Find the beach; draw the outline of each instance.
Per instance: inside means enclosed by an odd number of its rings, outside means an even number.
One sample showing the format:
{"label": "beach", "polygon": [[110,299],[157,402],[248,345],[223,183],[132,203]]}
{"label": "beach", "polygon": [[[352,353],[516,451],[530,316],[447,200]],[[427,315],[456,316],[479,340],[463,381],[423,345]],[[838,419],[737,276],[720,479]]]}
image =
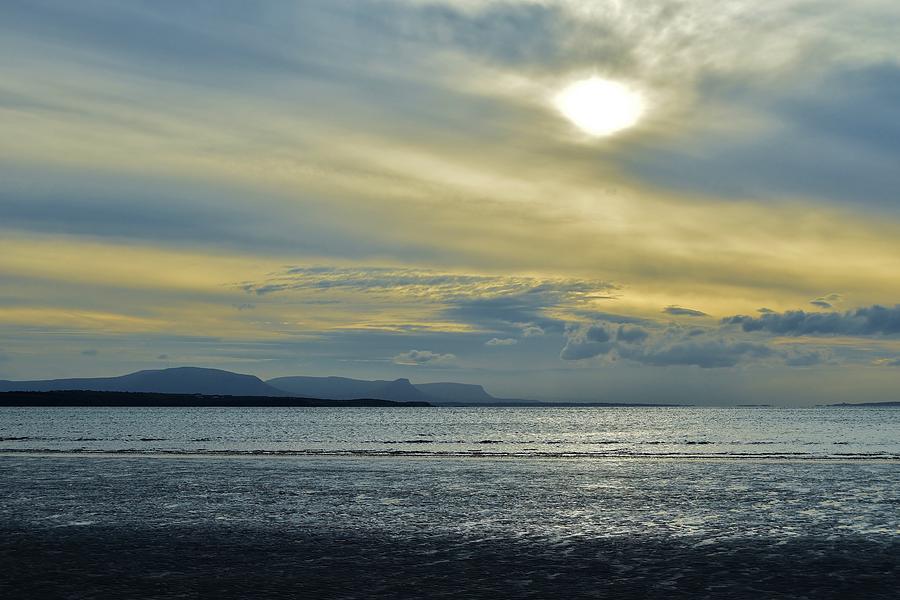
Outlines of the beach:
{"label": "beach", "polygon": [[553,596],[584,598],[892,598],[900,582],[900,469],[895,461],[608,458],[373,457],[32,455],[20,453],[0,456],[0,478],[4,483],[0,505],[0,593],[9,598],[188,598],[305,597],[330,598],[543,598]]}

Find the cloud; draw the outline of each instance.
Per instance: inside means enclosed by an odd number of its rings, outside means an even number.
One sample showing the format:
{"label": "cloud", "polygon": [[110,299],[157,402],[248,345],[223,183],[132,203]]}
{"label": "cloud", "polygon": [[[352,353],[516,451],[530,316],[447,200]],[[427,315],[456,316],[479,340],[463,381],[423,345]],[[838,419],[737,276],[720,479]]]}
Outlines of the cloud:
{"label": "cloud", "polygon": [[167,360],[169,359],[169,355],[167,354],[161,354],[156,357],[158,361],[159,360]]}
{"label": "cloud", "polygon": [[842,300],[842,296],[836,293],[832,293],[825,296],[819,297],[815,299],[810,301],[810,304],[826,309],[830,309],[834,307],[834,305]]}
{"label": "cloud", "polygon": [[751,341],[721,337],[715,329],[684,328],[679,326],[647,328],[617,324],[610,322],[596,322],[571,325],[566,330],[566,344],[560,354],[560,358],[567,361],[588,359],[601,356],[616,357],[646,366],[695,366],[703,368],[717,368],[732,367],[745,361],[774,357],[777,353],[767,345]]}
{"label": "cloud", "polygon": [[541,327],[535,324],[531,323],[525,324],[517,324],[522,327],[521,333],[522,337],[528,338],[531,337],[537,337],[545,335],[545,330]]}
{"label": "cloud", "polygon": [[727,317],[721,321],[726,325],[738,325],[745,332],[760,331],[782,336],[820,336],[835,335],[858,336],[887,336],[900,334],[900,305],[889,307],[875,305],[844,312],[811,313],[800,310],[793,310],[780,313],[765,313],[758,317],[739,315]]}
{"label": "cloud", "polygon": [[650,335],[648,331],[640,327],[620,325],[616,332],[616,340],[626,343],[643,343]]}
{"label": "cloud", "polygon": [[437,353],[427,350],[412,350],[397,355],[392,358],[394,364],[418,366],[424,365],[445,364],[454,361],[456,356],[449,353],[443,354]]}
{"label": "cloud", "polygon": [[86,349],[81,351],[81,355],[86,356],[98,356],[99,354],[99,350],[95,349]]}
{"label": "cloud", "polygon": [[612,337],[607,324],[599,323],[597,324],[580,324],[567,327],[566,332],[567,342],[560,354],[560,358],[564,360],[580,360],[608,354],[616,347],[612,341]]}
{"label": "cloud", "polygon": [[893,367],[900,367],[900,357],[896,358],[888,358],[878,359],[874,360],[872,364],[876,366]]}
{"label": "cloud", "polygon": [[516,345],[518,342],[518,340],[514,338],[493,338],[484,343],[487,346],[507,346]]}
{"label": "cloud", "polygon": [[347,268],[323,266],[294,266],[272,276],[263,282],[244,282],[239,286],[246,291],[258,295],[295,290],[305,290],[350,289],[365,292],[392,292],[422,300],[447,301],[532,296],[538,297],[567,295],[572,297],[608,294],[618,289],[617,285],[607,281],[565,278],[545,278],[526,276],[478,275],[442,272],[424,269],[377,267],[365,267]]}
{"label": "cloud", "polygon": [[830,358],[830,353],[817,350],[799,350],[788,352],[784,357],[784,364],[791,367],[801,367],[814,366],[828,362]]}
{"label": "cloud", "polygon": [[757,124],[742,135],[726,130],[695,133],[689,141],[680,137],[669,147],[662,146],[625,160],[635,174],[666,188],[736,199],[757,198],[778,202],[787,198],[808,198],[834,203],[847,203],[858,209],[860,204],[883,211],[897,212],[896,191],[900,186],[900,171],[896,167],[900,143],[900,68],[890,61],[884,64],[860,66],[822,73],[822,68],[808,68],[793,84],[785,80],[780,89],[758,88],[756,84],[732,80],[709,80],[700,93],[710,104],[730,105],[749,114],[747,120]]}
{"label": "cloud", "polygon": [[671,305],[664,308],[662,312],[672,315],[680,316],[699,317],[708,316],[707,313],[694,309],[682,307],[674,305]]}
{"label": "cloud", "polygon": [[696,366],[702,368],[717,368],[732,367],[746,359],[763,358],[774,355],[773,349],[763,344],[720,339],[707,339],[698,341],[683,341],[646,348],[631,349],[623,347],[618,349],[620,356],[646,365],[659,366]]}
{"label": "cloud", "polygon": [[618,286],[607,281],[571,278],[451,273],[425,269],[376,267],[294,266],[273,274],[260,282],[243,282],[238,286],[248,293],[260,296],[274,294],[292,294],[296,297],[322,296],[351,297],[360,304],[409,306],[411,312],[429,310],[431,319],[464,324],[475,329],[525,337],[544,335],[548,331],[563,332],[564,322],[552,313],[564,310],[574,311],[591,306],[617,292]]}

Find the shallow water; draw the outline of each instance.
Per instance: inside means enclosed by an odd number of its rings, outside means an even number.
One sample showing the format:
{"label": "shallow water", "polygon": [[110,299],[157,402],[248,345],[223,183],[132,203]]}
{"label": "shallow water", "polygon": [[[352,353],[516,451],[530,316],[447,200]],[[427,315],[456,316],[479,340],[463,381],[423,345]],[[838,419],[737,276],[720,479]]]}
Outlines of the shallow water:
{"label": "shallow water", "polygon": [[749,598],[754,597],[893,598],[900,580],[900,467],[894,462],[755,460],[481,458],[153,457],[41,456],[0,457],[0,589],[10,597],[234,597],[413,598],[422,597]]}
{"label": "shallow water", "polygon": [[895,598],[900,579],[900,409],[529,408],[301,409],[261,408],[30,408],[0,411],[0,598],[549,598]]}
{"label": "shallow water", "polygon": [[593,456],[686,456],[832,458],[900,458],[900,408],[819,408],[807,409],[749,408],[482,408],[0,408],[0,451],[187,453],[281,453],[292,454]]}

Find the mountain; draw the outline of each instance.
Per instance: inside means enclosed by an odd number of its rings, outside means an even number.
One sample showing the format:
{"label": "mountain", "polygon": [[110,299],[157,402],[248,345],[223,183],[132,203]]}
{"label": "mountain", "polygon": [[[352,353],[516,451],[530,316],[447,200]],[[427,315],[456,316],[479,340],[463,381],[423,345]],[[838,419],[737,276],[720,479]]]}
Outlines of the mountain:
{"label": "mountain", "polygon": [[139,392],[244,396],[287,396],[288,394],[265,383],[255,376],[238,374],[222,370],[191,367],[180,367],[160,370],[145,370],[117,377],[97,378],[84,378],[26,381],[0,381],[0,392],[9,391],[43,391],[80,390],[122,392]]}
{"label": "mountain", "polygon": [[116,377],[92,378],[79,378],[27,381],[0,381],[0,392],[41,392],[75,390],[101,392],[134,392],[168,394],[194,394],[239,396],[298,397],[329,400],[373,399],[400,402],[419,402],[465,404],[489,404],[503,401],[493,397],[479,385],[445,382],[439,383],[413,384],[406,378],[391,380],[361,380],[339,377],[313,377],[299,376],[274,378],[265,382],[252,375],[239,374],[223,370],[192,367],[180,367],[158,370],[145,370]]}
{"label": "mountain", "polygon": [[284,392],[301,396],[337,400],[360,398],[368,398],[407,402],[428,402],[436,399],[410,383],[408,379],[403,378],[391,381],[381,380],[368,381],[339,377],[318,377],[292,376],[267,380],[267,384]]}

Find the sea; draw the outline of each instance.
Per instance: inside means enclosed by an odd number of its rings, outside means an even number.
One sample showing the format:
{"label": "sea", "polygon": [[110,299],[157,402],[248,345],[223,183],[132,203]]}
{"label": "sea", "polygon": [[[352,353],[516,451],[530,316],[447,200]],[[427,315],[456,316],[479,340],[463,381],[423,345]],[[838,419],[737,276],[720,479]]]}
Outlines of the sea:
{"label": "sea", "polygon": [[796,409],[765,407],[721,408],[660,407],[572,408],[0,408],[0,598],[897,598],[900,587],[900,408],[828,407]]}

